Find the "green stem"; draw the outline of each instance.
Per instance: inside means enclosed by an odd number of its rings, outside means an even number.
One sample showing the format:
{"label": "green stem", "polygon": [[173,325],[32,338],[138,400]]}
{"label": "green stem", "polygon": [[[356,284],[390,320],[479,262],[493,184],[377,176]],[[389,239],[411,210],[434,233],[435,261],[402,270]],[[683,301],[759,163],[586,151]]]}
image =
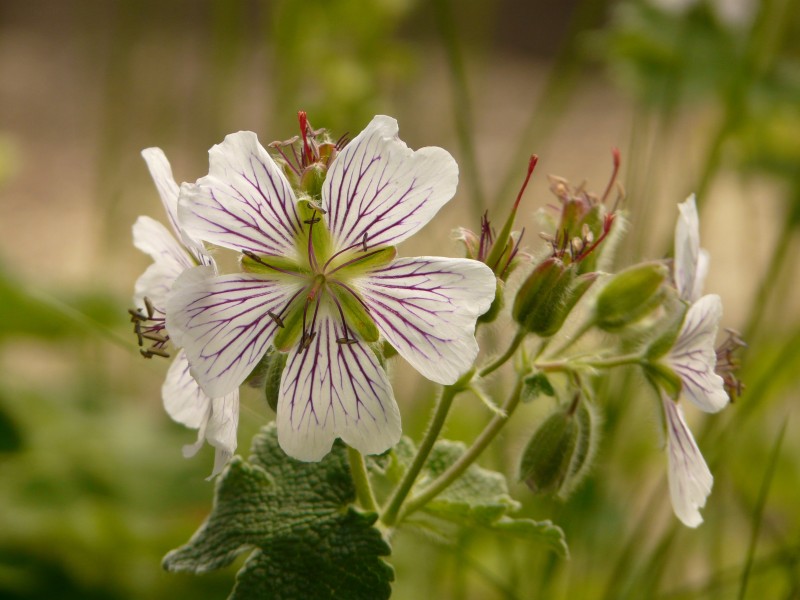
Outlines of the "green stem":
{"label": "green stem", "polygon": [[[424,436],[411,465],[404,475],[400,483],[382,512],[381,521],[389,527],[395,524],[401,507],[423,467],[433,446],[441,431],[454,398],[463,388],[460,381],[453,385],[443,387],[432,419]],[[472,373],[468,373],[471,380]]]}
{"label": "green stem", "polygon": [[520,328],[517,332],[508,349],[500,356],[488,365],[483,368],[479,371],[479,376],[484,377],[495,371],[505,363],[516,351],[524,339],[527,333],[524,329]]}
{"label": "green stem", "polygon": [[643,360],[642,354],[629,354],[605,359],[585,360],[565,360],[545,362],[536,362],[532,365],[537,369],[546,372],[554,372],[573,371],[577,368],[584,367],[598,368],[599,369],[630,365],[641,364]]}
{"label": "green stem", "polygon": [[347,451],[350,470],[356,492],[358,502],[364,509],[373,512],[378,512],[378,507],[370,482],[363,455],[357,450],[348,446]]}
{"label": "green stem", "polygon": [[[567,350],[580,339],[594,326],[595,320],[592,317],[582,324],[572,337],[563,344],[556,352],[552,353],[552,356],[557,356],[564,353]],[[536,355],[540,355],[543,351],[543,349]]]}
{"label": "green stem", "polygon": [[520,402],[524,379],[520,378],[511,394],[502,408],[503,414],[496,414],[484,430],[462,456],[420,493],[409,500],[400,516],[399,521],[423,507],[460,477],[482,453],[493,440],[506,423]]}

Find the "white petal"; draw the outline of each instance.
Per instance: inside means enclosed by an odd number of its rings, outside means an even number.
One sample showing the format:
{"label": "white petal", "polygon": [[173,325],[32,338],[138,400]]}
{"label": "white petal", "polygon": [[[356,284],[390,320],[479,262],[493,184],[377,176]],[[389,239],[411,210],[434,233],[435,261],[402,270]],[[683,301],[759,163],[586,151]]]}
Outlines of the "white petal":
{"label": "white petal", "polygon": [[671,500],[675,514],[688,527],[697,527],[703,520],[698,510],[704,507],[713,485],[713,478],[702,455],[697,446],[691,432],[686,424],[680,407],[673,400],[662,396],[666,418],[668,462],[668,477]]}
{"label": "white petal", "polygon": [[190,236],[180,225],[178,218],[178,208],[179,188],[173,177],[170,164],[162,150],[154,147],[143,150],[141,154],[146,162],[149,170],[160,196],[171,225],[176,236],[200,264],[214,265],[214,261],[201,243]]}
{"label": "white petal", "polygon": [[260,276],[243,273],[210,278],[192,284],[175,286],[167,304],[167,329],[185,349],[191,368],[191,373],[206,393],[214,399],[235,390],[250,373],[270,345],[277,326],[269,312],[279,314],[302,287],[293,280],[266,279]]}
{"label": "white petal", "polygon": [[207,419],[211,404],[211,400],[201,389],[190,373],[189,364],[184,351],[179,350],[169,369],[164,383],[162,387],[162,398],[165,410],[173,420],[190,428],[197,429],[201,427]]}
{"label": "white petal", "polygon": [[219,473],[233,454],[237,445],[237,430],[239,411],[239,395],[238,389],[220,398],[211,399],[204,393],[191,375],[185,354],[182,349],[176,356],[168,372],[162,391],[163,402],[166,410],[172,419],[188,427],[198,430],[197,442],[184,446],[183,453],[187,458],[195,455],[206,441],[215,448],[215,462],[211,477]]}
{"label": "white petal", "polygon": [[683,299],[693,303],[700,296],[704,277],[699,280],[698,265],[700,250],[699,227],[699,219],[694,195],[690,195],[686,201],[678,205],[680,214],[675,228],[674,269],[674,277],[679,296]]}
{"label": "white petal", "polygon": [[729,398],[724,388],[724,380],[715,372],[716,360],[715,341],[719,322],[722,314],[722,304],[719,296],[711,294],[702,297],[689,308],[674,346],[667,357],[669,364],[681,379],[683,395],[705,412],[717,412],[728,404]]}
{"label": "white petal", "polygon": [[159,194],[171,225],[177,237],[181,236],[177,217],[179,188],[174,179],[170,164],[161,148],[153,147],[143,150],[141,154],[145,161]]}
{"label": "white petal", "polygon": [[326,218],[338,249],[362,244],[365,235],[370,246],[395,245],[423,227],[455,193],[458,179],[458,167],[451,155],[441,148],[427,147],[414,152],[397,138],[398,126],[394,119],[384,116],[376,116],[367,127],[345,147],[332,164],[323,186],[322,203],[328,214]]}
{"label": "white petal", "polygon": [[210,165],[209,175],[197,181],[196,185],[182,184],[179,201],[179,220],[186,231],[195,238],[238,251],[245,250],[268,255],[296,256],[294,240],[302,228],[295,206],[296,198],[286,178],[252,132],[239,132],[227,136],[221,144],[216,145],[209,151]]}
{"label": "white petal", "polygon": [[147,296],[163,313],[166,296],[176,279],[181,273],[195,264],[191,257],[162,224],[146,216],[140,216],[133,226],[133,235],[134,245],[140,250],[150,255],[155,262],[138,279],[135,285],[134,302],[136,306],[143,306],[143,297]]}
{"label": "white petal", "polygon": [[402,356],[427,378],[442,384],[452,384],[471,367],[478,353],[478,346],[474,335],[476,319],[490,308],[496,289],[496,280],[492,271],[484,264],[473,260],[432,257],[400,258],[387,267],[373,272],[354,283],[363,296],[365,303],[382,334]]}
{"label": "white petal", "polygon": [[388,378],[371,348],[366,343],[340,344],[335,340],[344,336],[344,330],[338,319],[331,318],[329,306],[321,305],[315,337],[306,351],[299,348],[292,351],[282,377],[277,414],[278,437],[280,445],[288,455],[303,461],[319,461],[329,452],[335,439],[340,438],[346,443],[364,454],[377,454],[389,449],[399,441],[401,433],[400,416]]}
{"label": "white petal", "polygon": [[219,474],[233,455],[237,446],[237,432],[239,413],[239,391],[238,389],[222,397],[213,399],[211,403],[211,410],[205,432],[205,438],[215,449],[215,459],[211,477]]}

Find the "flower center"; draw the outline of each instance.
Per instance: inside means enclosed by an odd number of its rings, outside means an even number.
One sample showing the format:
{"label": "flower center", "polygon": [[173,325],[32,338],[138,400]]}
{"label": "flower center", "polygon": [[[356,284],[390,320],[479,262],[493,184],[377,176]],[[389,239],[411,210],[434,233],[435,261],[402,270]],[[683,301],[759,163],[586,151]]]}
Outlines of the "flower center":
{"label": "flower center", "polygon": [[277,350],[287,351],[298,343],[302,351],[308,349],[316,337],[320,319],[332,318],[339,324],[334,326],[337,336],[336,343],[348,345],[362,341],[371,342],[377,341],[379,333],[368,307],[359,293],[356,280],[370,271],[391,262],[397,253],[393,247],[369,247],[367,234],[358,243],[335,251],[331,235],[325,224],[325,211],[312,201],[306,199],[298,202],[298,211],[305,226],[294,242],[299,259],[270,256],[261,256],[243,250],[242,266],[244,270],[283,280],[288,284],[301,283],[300,289],[287,300],[281,310],[267,313],[279,327],[273,342]]}

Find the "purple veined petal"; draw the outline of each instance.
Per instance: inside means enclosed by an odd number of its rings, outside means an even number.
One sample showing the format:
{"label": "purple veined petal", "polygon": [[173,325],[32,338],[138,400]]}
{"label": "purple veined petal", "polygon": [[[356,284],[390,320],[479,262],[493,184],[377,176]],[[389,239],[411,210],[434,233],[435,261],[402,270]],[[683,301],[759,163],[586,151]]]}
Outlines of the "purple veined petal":
{"label": "purple veined petal", "polygon": [[700,295],[700,291],[697,287],[698,279],[698,263],[700,254],[699,219],[694,195],[690,195],[685,202],[678,205],[679,215],[675,230],[674,267],[674,273],[675,283],[680,297],[689,302],[694,302]]}
{"label": "purple veined petal", "polygon": [[[170,293],[176,290],[201,284],[217,275],[216,271],[213,267],[204,265],[195,267],[183,271],[173,283]],[[183,347],[182,338],[183,332],[178,326],[178,322],[169,315],[165,315],[165,326],[173,344],[179,347]]]}
{"label": "purple veined petal", "polygon": [[662,401],[666,417],[668,465],[668,478],[671,501],[676,516],[686,525],[695,528],[703,521],[699,510],[704,507],[713,485],[713,478],[701,453],[684,419],[681,408],[669,398],[662,394]]}
{"label": "purple veined petal", "polygon": [[226,136],[221,144],[215,145],[209,152],[210,174],[198,180],[196,184],[182,184],[180,193],[178,216],[182,227],[195,238],[238,251],[248,250],[259,254],[289,256],[296,256],[295,239],[302,227],[295,205],[295,195],[281,170],[261,145],[254,132],[240,132]]}
{"label": "purple veined petal", "polygon": [[377,454],[389,449],[399,441],[401,433],[400,416],[387,375],[370,347],[366,343],[340,344],[335,341],[346,335],[340,320],[329,313],[330,308],[323,303],[318,316],[316,334],[306,351],[298,347],[292,350],[282,377],[277,414],[278,437],[280,445],[288,455],[303,461],[319,461],[329,452],[335,439],[339,438],[363,454]]}
{"label": "purple veined petal", "polygon": [[670,352],[667,359],[671,367],[681,379],[683,395],[704,412],[716,412],[728,405],[729,397],[725,391],[723,379],[715,372],[716,360],[715,341],[719,322],[722,315],[722,306],[720,297],[712,293],[701,298],[689,308],[674,346]]}
{"label": "purple veined petal", "polygon": [[194,267],[194,262],[187,252],[175,239],[162,224],[146,216],[140,216],[133,226],[133,233],[134,245],[140,250],[150,255],[154,262],[136,281],[134,295],[134,302],[136,306],[144,306],[143,299],[146,295],[160,311],[164,311],[166,298],[176,278],[187,269]]}
{"label": "purple veined petal", "polygon": [[455,193],[458,179],[458,167],[451,155],[441,148],[427,147],[414,152],[397,138],[398,126],[395,120],[386,116],[376,116],[363,132],[354,138],[333,161],[323,186],[322,203],[327,212],[327,223],[333,234],[335,246],[341,249],[361,244],[365,238],[370,246],[395,245],[413,234],[426,224]]}
{"label": "purple veined petal", "polygon": [[[195,274],[205,267],[197,267],[176,282],[167,304],[167,329],[180,346],[184,347],[191,366],[191,373],[205,392],[212,398],[221,397],[237,388],[251,372],[268,348],[278,325],[269,313],[279,314],[302,288],[302,282],[291,279],[267,279],[261,276],[244,273],[203,279]],[[188,282],[189,278],[202,279],[193,283]]]}
{"label": "purple veined petal", "polygon": [[479,261],[435,257],[400,258],[390,265],[354,282],[381,333],[406,360],[428,379],[445,385],[453,383],[472,366],[479,351],[474,334],[476,319],[490,308],[496,289],[496,280],[492,270]]}

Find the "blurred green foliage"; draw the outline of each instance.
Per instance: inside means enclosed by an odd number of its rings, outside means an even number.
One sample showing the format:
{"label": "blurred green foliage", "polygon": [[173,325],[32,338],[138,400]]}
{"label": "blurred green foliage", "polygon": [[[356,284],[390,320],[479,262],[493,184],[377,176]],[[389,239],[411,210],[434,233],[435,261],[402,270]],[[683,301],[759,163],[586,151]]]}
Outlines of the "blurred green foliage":
{"label": "blurred green foliage", "polygon": [[[656,448],[655,399],[640,379],[620,376],[605,392],[603,435],[594,472],[567,502],[530,497],[520,484],[510,494],[523,501],[520,517],[552,520],[564,529],[573,558],[567,562],[539,547],[467,529],[454,544],[429,531],[402,532],[393,542],[394,598],[795,598],[800,596],[800,436],[796,436],[800,325],[791,292],[798,274],[795,262],[800,206],[800,1],[770,0],[758,3],[752,24],[731,28],[702,1],[677,14],[644,2],[584,2],[577,7],[552,73],[517,142],[528,151],[554,133],[568,103],[585,91],[577,74],[602,66],[634,103],[633,123],[643,115],[662,126],[636,130],[628,172],[631,182],[645,181],[656,167],[642,148],[659,146],[678,115],[709,109],[714,120],[703,161],[684,183],[703,199],[718,175],[733,172],[743,180],[766,175],[779,183],[786,212],[780,235],[764,242],[773,256],[766,273],[756,273],[750,313],[742,328],[751,343],[741,376],[749,388],[731,408],[702,422],[697,438],[715,476],[715,486],[699,530],[682,529],[670,515],[663,459]],[[158,386],[165,367],[145,369],[137,357],[124,312],[128,301],[98,274],[93,289],[52,288],[42,277],[8,266],[0,255],[0,597],[12,599],[224,598],[235,570],[199,577],[162,573],[159,564],[166,551],[185,542],[211,509],[210,454],[184,462],[179,450],[193,435],[170,422],[160,409]],[[70,4],[63,22],[64,45],[71,34],[98,66],[96,163],[84,165],[96,179],[96,189],[87,189],[108,227],[100,264],[128,243],[128,226],[146,203],[125,205],[123,189],[147,177],[136,153],[146,145],[210,146],[249,115],[255,130],[294,132],[293,116],[298,107],[308,110],[315,126],[332,124],[352,132],[410,88],[420,95],[418,69],[434,54],[447,67],[456,108],[459,148],[467,164],[478,164],[469,93],[475,63],[501,64],[505,59],[461,36],[460,4],[437,2],[435,9],[414,0],[311,0],[101,3],[86,0]],[[482,465],[511,474],[539,400],[518,413],[516,426],[491,447]],[[35,24],[47,16],[28,6],[7,4],[2,28],[34,36],[53,31]],[[448,422],[448,437],[469,440],[490,417],[465,403]],[[407,431],[415,435],[425,426],[430,388],[421,385],[415,399],[418,410],[402,407]],[[20,158],[3,139],[0,149],[0,186],[15,176]],[[243,418],[242,447],[269,412],[260,402]],[[498,20],[515,15],[510,3],[497,5]],[[650,198],[644,186],[628,185],[631,197]],[[490,15],[469,0],[465,14]],[[775,442],[788,422],[782,446]],[[477,186],[475,172],[463,178]],[[438,18],[438,27],[421,26]]]}

